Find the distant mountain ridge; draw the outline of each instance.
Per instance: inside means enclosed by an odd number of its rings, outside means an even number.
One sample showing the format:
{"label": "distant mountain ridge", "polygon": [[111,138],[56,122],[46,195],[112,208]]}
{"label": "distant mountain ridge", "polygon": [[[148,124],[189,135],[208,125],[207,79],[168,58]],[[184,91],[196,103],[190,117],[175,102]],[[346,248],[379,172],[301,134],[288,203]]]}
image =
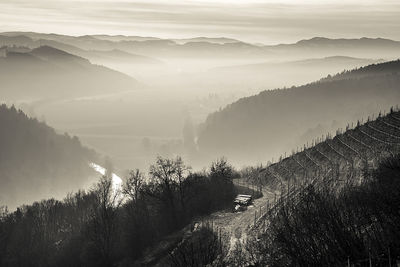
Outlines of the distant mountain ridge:
{"label": "distant mountain ridge", "polygon": [[[174,57],[189,56],[193,57],[218,55],[216,56],[251,57],[279,58],[287,54],[292,56],[297,54],[301,55],[300,58],[315,57],[322,57],[338,55],[374,58],[381,58],[383,57],[393,59],[400,53],[400,42],[392,40],[380,38],[369,38],[365,37],[357,39],[334,39],[319,37],[303,40],[290,44],[264,45],[255,45],[237,40],[223,37],[219,38],[202,37],[183,39],[163,39],[151,37],[125,36],[88,35],[75,37],[71,36],[52,34],[46,34],[27,32],[8,32],[4,33],[0,33],[0,45],[6,43],[10,44],[17,43],[24,45],[40,40],[55,41],[70,45],[86,50],[98,50],[103,51],[117,49],[136,54],[147,56]],[[199,49],[201,52],[198,56]]]}
{"label": "distant mountain ridge", "polygon": [[392,40],[383,38],[368,38],[366,37],[349,39],[351,38],[340,38],[336,39],[321,37],[313,37],[315,38],[301,40],[297,42],[294,44],[286,44],[289,45],[298,45],[305,46],[309,45],[313,46],[334,45],[355,45],[353,44],[362,45],[376,45],[376,44],[388,46],[398,46],[400,42]]}
{"label": "distant mountain ridge", "polygon": [[[146,41],[164,41],[169,40],[175,42],[185,43],[190,42],[206,42],[218,44],[236,43],[246,43],[250,45],[252,44],[250,43],[235,39],[223,37],[202,37],[184,38],[180,39],[172,38],[145,37],[139,36],[111,35],[95,35],[73,36],[58,34],[53,34],[30,32],[2,32],[0,35],[12,37],[17,39],[21,39],[25,38],[25,42],[29,38],[37,40],[39,39],[58,40],[66,39],[73,40],[90,41],[99,40],[116,42],[125,41],[137,41],[141,42]],[[314,37],[313,38],[300,40],[294,43],[290,43],[271,45],[261,45],[267,47],[287,46],[326,45],[340,44],[343,45],[350,45],[355,43],[368,45],[377,44],[393,45],[398,46],[400,41],[383,38],[371,38],[367,37],[355,38],[338,38]]]}
{"label": "distant mountain ridge", "polygon": [[177,39],[173,39],[176,43],[180,44],[184,44],[190,42],[206,42],[218,44],[236,43],[243,42],[235,39],[223,37],[193,37],[195,38]]}
{"label": "distant mountain ridge", "polygon": [[364,37],[356,39],[348,39],[344,38],[334,39],[322,37],[315,37],[310,39],[301,40],[295,43],[289,44],[281,44],[272,46],[268,46],[269,50],[281,55],[284,53],[294,54],[299,53],[307,55],[311,54],[315,56],[324,56],[331,55],[329,56],[339,55],[355,57],[371,58],[383,58],[394,59],[398,58],[400,46],[400,42],[393,40],[381,38],[370,38]]}

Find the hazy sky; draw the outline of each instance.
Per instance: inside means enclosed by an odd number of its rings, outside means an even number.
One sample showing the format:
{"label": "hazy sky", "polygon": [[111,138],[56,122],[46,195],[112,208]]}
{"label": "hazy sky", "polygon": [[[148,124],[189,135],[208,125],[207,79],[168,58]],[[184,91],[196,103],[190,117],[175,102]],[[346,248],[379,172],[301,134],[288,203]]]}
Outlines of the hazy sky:
{"label": "hazy sky", "polygon": [[91,0],[87,1],[79,0],[0,0],[0,31],[26,31],[51,32],[75,35],[79,35],[99,33],[181,38],[199,36],[223,36],[236,38],[251,42],[275,43],[292,42],[302,39],[316,36],[337,37],[382,37],[400,40],[400,0],[239,0]]}

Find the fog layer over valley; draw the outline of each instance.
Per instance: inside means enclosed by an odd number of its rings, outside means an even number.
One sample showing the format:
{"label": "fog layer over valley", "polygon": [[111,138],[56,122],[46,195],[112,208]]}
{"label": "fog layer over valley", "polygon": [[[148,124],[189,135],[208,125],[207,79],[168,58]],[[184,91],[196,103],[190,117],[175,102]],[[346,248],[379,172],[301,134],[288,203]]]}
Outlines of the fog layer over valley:
{"label": "fog layer over valley", "polygon": [[[278,156],[288,147],[292,147],[343,125],[347,120],[369,115],[383,109],[383,105],[396,102],[392,95],[382,96],[382,102],[373,101],[367,96],[359,100],[360,105],[368,108],[362,113],[350,112],[319,124],[304,124],[298,136],[277,136],[274,142],[288,145],[279,149],[266,145],[261,154],[251,152],[253,148],[245,139],[241,142],[248,153],[242,157],[219,145],[210,150],[210,146],[229,132],[217,130],[216,134],[204,133],[203,123],[210,114],[241,98],[257,94],[261,91],[300,85],[318,80],[323,77],[354,68],[396,58],[400,50],[400,42],[380,38],[342,39],[314,38],[291,44],[269,45],[244,43],[239,40],[224,38],[163,39],[150,37],[97,35],[73,36],[27,32],[0,33],[0,62],[2,86],[1,100],[9,104],[14,104],[30,115],[41,119],[62,132],[77,135],[84,144],[111,158],[117,168],[122,170],[134,167],[146,168],[158,154],[168,156],[180,154],[195,168],[200,168],[210,159],[225,155],[234,158],[234,163],[240,166],[253,160],[262,162]],[[243,124],[234,135],[247,130]],[[282,122],[284,129],[290,130],[288,122]],[[297,104],[291,104],[292,112],[296,112]],[[279,102],[279,108],[283,108],[287,101]],[[324,97],[316,102],[324,104]],[[292,141],[287,144],[288,137]],[[277,126],[270,126],[277,130]]]}

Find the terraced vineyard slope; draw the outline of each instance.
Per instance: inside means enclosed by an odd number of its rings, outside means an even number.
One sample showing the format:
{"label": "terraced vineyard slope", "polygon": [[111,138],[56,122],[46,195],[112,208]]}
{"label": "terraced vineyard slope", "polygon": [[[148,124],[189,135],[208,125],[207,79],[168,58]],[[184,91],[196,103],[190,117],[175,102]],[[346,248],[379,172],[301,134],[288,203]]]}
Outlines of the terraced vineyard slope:
{"label": "terraced vineyard slope", "polygon": [[[348,264],[386,264],[394,259],[394,255],[399,255],[398,228],[396,223],[398,214],[400,170],[400,110],[392,108],[388,114],[384,115],[379,114],[375,119],[368,118],[366,123],[357,122],[355,126],[348,125],[346,131],[338,130],[335,137],[326,136],[283,159],[264,168],[253,182],[278,192],[273,199],[268,199],[266,203],[261,203],[256,221],[248,226],[247,239],[236,252],[242,255],[241,262],[272,266],[338,266]],[[306,250],[299,248],[311,248]]]}
{"label": "terraced vineyard slope", "polygon": [[349,124],[346,130],[338,130],[336,136],[332,138],[329,134],[318,139],[312,142],[310,146],[306,145],[298,152],[294,153],[290,156],[280,160],[279,162],[269,165],[263,172],[263,178],[260,182],[264,185],[274,187],[289,183],[305,183],[317,177],[324,177],[329,176],[333,182],[338,183],[346,181],[350,182],[359,181],[362,177],[363,171],[367,169],[374,169],[379,161],[382,159],[400,152],[400,112],[396,111],[392,108],[389,114],[383,116],[379,114],[376,119],[372,120],[368,118],[366,123],[357,122],[355,126]]}

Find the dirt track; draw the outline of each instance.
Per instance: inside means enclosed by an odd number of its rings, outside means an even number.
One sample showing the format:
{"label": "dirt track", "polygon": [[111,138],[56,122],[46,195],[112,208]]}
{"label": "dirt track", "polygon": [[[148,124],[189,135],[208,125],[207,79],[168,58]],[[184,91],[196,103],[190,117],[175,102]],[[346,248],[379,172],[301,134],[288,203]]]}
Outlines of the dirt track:
{"label": "dirt track", "polygon": [[202,223],[210,223],[215,231],[220,231],[222,236],[222,240],[227,246],[227,257],[229,258],[231,253],[235,247],[235,246],[238,241],[242,242],[246,240],[247,235],[249,227],[254,224],[256,218],[260,217],[260,209],[262,215],[266,210],[267,200],[271,203],[273,202],[275,195],[273,191],[267,190],[263,190],[263,197],[255,200],[252,205],[248,207],[248,209],[242,212],[237,212],[235,213],[227,211],[222,211],[216,212],[208,216],[204,219]]}
{"label": "dirt track", "polygon": [[273,203],[275,196],[275,192],[267,189],[263,189],[263,195],[261,198],[254,200],[252,205],[249,206],[247,210],[240,212],[234,212],[225,210],[216,212],[199,220],[179,231],[168,236],[157,246],[152,248],[151,252],[142,259],[140,265],[145,266],[160,266],[160,259],[167,255],[182,239],[191,235],[192,230],[192,225],[206,225],[210,226],[217,232],[221,234],[221,238],[226,247],[226,255],[225,259],[227,260],[231,257],[231,253],[234,249],[238,241],[242,242],[246,240],[248,232],[250,226],[254,225],[255,219],[260,216],[260,209],[262,214],[265,214],[267,202]]}

